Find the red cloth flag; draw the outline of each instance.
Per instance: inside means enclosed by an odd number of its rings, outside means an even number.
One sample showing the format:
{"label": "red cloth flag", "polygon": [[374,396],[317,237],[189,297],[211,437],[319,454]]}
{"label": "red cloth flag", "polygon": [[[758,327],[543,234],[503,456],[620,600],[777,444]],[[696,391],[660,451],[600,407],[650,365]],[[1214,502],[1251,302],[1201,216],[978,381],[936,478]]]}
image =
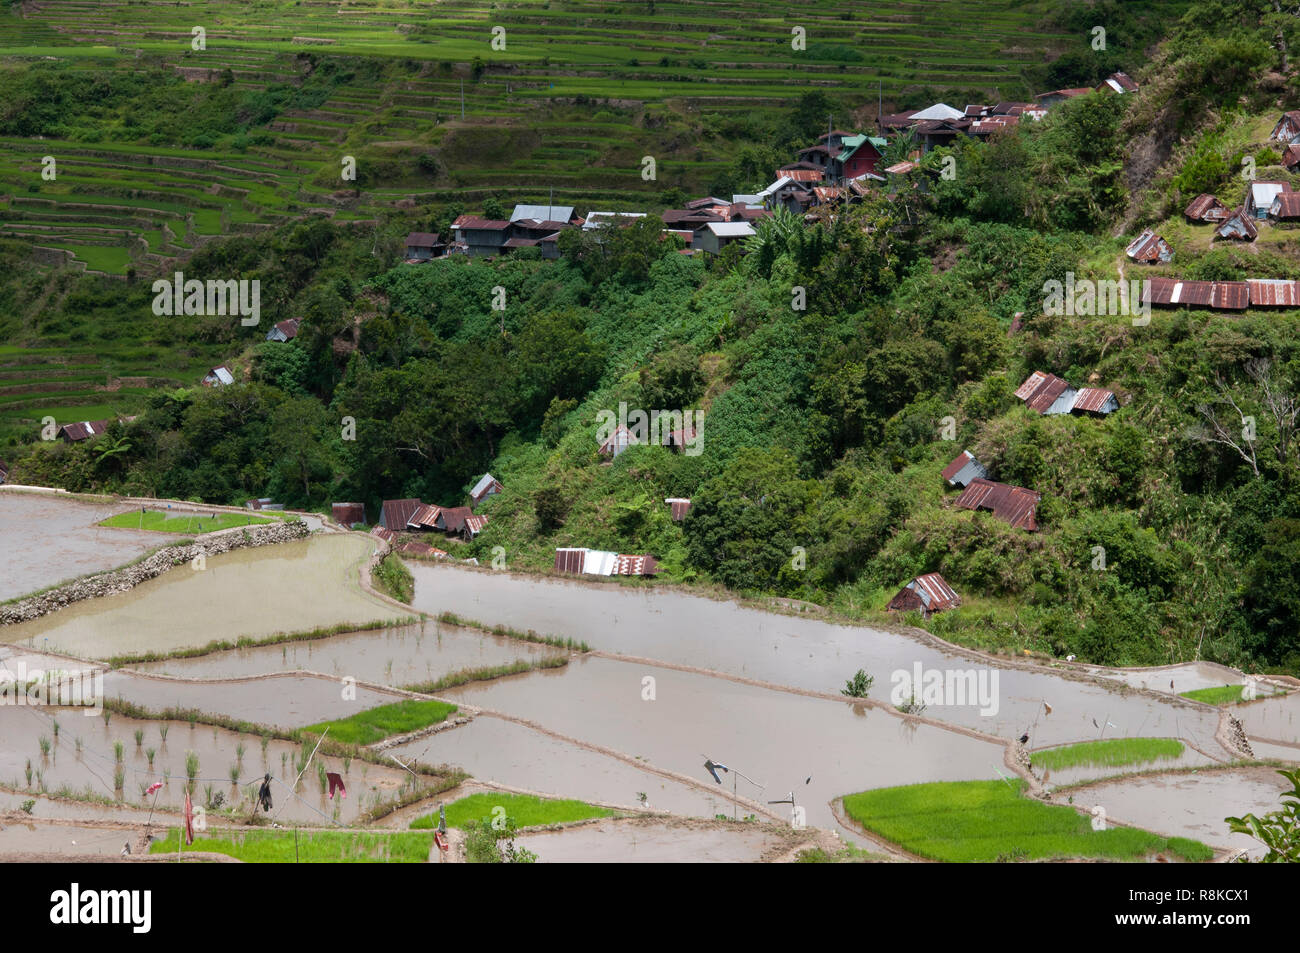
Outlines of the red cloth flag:
{"label": "red cloth flag", "polygon": [[155,793],[163,787],[163,782],[159,781],[148,787],[145,793],[147,796]]}
{"label": "red cloth flag", "polygon": [[346,789],[343,781],[339,773],[327,772],[327,778],[329,789],[328,797],[332,800],[336,791],[340,793],[341,797],[346,797]]}

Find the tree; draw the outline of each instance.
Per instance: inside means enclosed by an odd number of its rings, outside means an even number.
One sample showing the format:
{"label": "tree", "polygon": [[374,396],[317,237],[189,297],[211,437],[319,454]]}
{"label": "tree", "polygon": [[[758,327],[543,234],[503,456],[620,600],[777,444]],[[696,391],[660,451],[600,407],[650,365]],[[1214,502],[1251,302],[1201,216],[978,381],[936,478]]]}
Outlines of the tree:
{"label": "tree", "polygon": [[[1261,818],[1249,812],[1243,817],[1226,817],[1225,821],[1233,832],[1250,835],[1267,847],[1268,851],[1259,861],[1266,863],[1300,863],[1300,768],[1290,770],[1278,770],[1280,774],[1293,785],[1292,790],[1281,793],[1283,808],[1266,814]],[[1248,856],[1242,853],[1237,862],[1249,862]]]}
{"label": "tree", "polygon": [[490,196],[484,200],[482,205],[484,217],[491,220],[503,220],[505,217],[505,212],[499,200],[494,196]]}
{"label": "tree", "polygon": [[860,668],[853,677],[847,681],[845,689],[841,689],[841,694],[851,697],[860,698],[866,697],[875,679]]}

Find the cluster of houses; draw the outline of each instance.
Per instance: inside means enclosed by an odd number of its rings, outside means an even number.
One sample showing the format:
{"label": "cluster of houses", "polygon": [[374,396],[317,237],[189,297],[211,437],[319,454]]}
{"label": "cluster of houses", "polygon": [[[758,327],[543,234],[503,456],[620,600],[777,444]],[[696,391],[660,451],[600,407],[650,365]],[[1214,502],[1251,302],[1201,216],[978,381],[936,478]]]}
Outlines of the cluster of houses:
{"label": "cluster of houses", "polygon": [[[470,492],[470,504],[465,506],[447,507],[428,504],[417,498],[386,500],[382,503],[379,524],[372,530],[373,534],[392,543],[400,533],[439,531],[449,536],[458,536],[468,541],[478,535],[488,523],[488,517],[473,510],[489,497],[503,491],[504,486],[489,473],[479,479]],[[360,503],[334,504],[341,508],[343,517],[355,516],[358,506],[364,522],[364,508]],[[399,550],[443,556],[447,553],[422,544],[404,549],[399,545]]]}
{"label": "cluster of houses", "polygon": [[[701,197],[662,213],[663,234],[683,238],[686,254],[712,253],[754,234],[754,225],[780,207],[807,216],[815,207],[859,200],[873,188],[892,181],[895,188],[919,168],[920,155],[953,142],[960,136],[983,139],[1026,118],[1039,121],[1054,104],[1095,91],[1090,87],[1041,93],[1033,103],[969,104],[961,111],[941,102],[920,110],[877,116],[877,134],[830,129],[813,144],[798,151],[795,161],[776,170],[772,183],[756,193]],[[450,234],[412,232],[406,236],[404,258],[407,264],[418,264],[458,254],[473,257],[505,255],[519,248],[536,247],[543,258],[559,258],[559,236],[567,229],[589,230],[627,224],[648,216],[642,212],[591,211],[583,218],[570,206],[518,204],[507,219],[491,219],[476,215],[461,215],[451,223]],[[888,135],[913,134],[919,147],[912,158],[881,168]],[[1137,85],[1124,73],[1114,74],[1094,89],[1099,92],[1122,94],[1137,91]]]}
{"label": "cluster of houses", "polygon": [[1015,392],[1016,397],[1024,402],[1028,408],[1042,415],[1055,415],[1081,411],[1105,415],[1117,410],[1119,405],[1112,391],[1091,387],[1073,388],[1063,379],[1044,371],[1034,371]]}
{"label": "cluster of houses", "polygon": [[[1254,242],[1258,237],[1260,222],[1286,226],[1300,223],[1300,192],[1295,191],[1290,182],[1282,180],[1256,180],[1251,182],[1241,207],[1231,208],[1213,194],[1203,193],[1195,197],[1184,210],[1183,215],[1189,224],[1207,224],[1214,227],[1213,240]],[[1273,128],[1268,141],[1278,143],[1282,147],[1281,164],[1290,172],[1300,174],[1300,110],[1292,110],[1283,114]],[[1148,228],[1126,247],[1126,253],[1131,260],[1148,264],[1170,263],[1175,254],[1167,240]]]}

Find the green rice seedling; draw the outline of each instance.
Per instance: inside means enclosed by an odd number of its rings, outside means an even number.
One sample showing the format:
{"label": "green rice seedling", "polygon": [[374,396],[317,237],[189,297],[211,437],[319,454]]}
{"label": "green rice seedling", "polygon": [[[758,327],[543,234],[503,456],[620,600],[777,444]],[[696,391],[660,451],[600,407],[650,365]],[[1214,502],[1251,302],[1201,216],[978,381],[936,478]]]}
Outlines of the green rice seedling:
{"label": "green rice seedling", "polygon": [[159,726],[160,742],[163,746],[165,746],[169,729],[169,725],[163,724]]}
{"label": "green rice seedling", "polygon": [[266,763],[268,755],[268,748],[270,740],[270,735],[267,733],[263,733],[261,737],[261,747],[263,762]]}
{"label": "green rice seedling", "polygon": [[187,751],[185,758],[185,768],[188,782],[191,790],[193,790],[193,784],[199,772],[200,763],[198,755],[192,751]]}
{"label": "green rice seedling", "polygon": [[115,741],[113,746],[115,757],[115,761],[120,764],[123,761],[124,745],[121,741]]}
{"label": "green rice seedling", "polygon": [[60,722],[55,718],[52,722],[52,729],[55,742],[57,745],[60,731]]}
{"label": "green rice seedling", "polygon": [[149,747],[145,752],[149,768],[152,770],[154,763],[156,752],[155,748]]}
{"label": "green rice seedling", "polygon": [[239,763],[235,763],[230,766],[229,770],[229,774],[232,786],[237,786],[239,782],[239,778],[241,771],[241,767]]}
{"label": "green rice seedling", "polygon": [[115,792],[122,792],[125,778],[125,771],[123,765],[119,765],[115,768],[114,775],[114,788]]}
{"label": "green rice seedling", "polygon": [[106,707],[101,713],[105,727],[107,727],[110,721],[111,717],[111,713]]}
{"label": "green rice seedling", "polygon": [[43,757],[48,757],[51,746],[51,742],[49,738],[45,736],[41,736],[39,739],[39,746]]}
{"label": "green rice seedling", "polygon": [[26,783],[28,788],[31,787],[33,771],[31,762],[29,758],[26,763],[25,771],[26,777]]}
{"label": "green rice seedling", "polygon": [[144,733],[143,729],[139,728],[134,730],[133,735],[136,747],[138,750],[142,745]]}
{"label": "green rice seedling", "polygon": [[246,751],[246,746],[240,741],[236,746],[237,761],[242,764],[243,758]]}
{"label": "green rice seedling", "polygon": [[316,765],[319,784],[322,794],[325,793],[327,786],[327,772],[323,762],[318,761]]}

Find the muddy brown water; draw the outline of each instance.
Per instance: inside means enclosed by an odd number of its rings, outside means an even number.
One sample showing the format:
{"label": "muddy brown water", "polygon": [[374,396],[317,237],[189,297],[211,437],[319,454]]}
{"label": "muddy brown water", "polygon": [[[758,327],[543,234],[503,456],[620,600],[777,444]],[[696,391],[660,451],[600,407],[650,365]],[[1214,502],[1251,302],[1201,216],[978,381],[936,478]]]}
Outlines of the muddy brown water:
{"label": "muddy brown water", "polygon": [[1257,858],[1265,849],[1250,836],[1232,833],[1223,819],[1228,816],[1241,816],[1248,812],[1258,815],[1281,808],[1280,793],[1291,788],[1272,768],[1251,767],[1182,773],[1155,774],[1101,783],[1071,790],[1075,805],[1102,806],[1107,816],[1165,836],[1189,837],[1215,847],[1249,850]]}
{"label": "muddy brown water", "polygon": [[[785,798],[792,790],[810,825],[835,828],[830,801],[845,794],[871,788],[934,781],[994,778],[1002,768],[1004,745],[904,719],[886,711],[732,682],[711,676],[604,658],[577,659],[565,668],[465,686],[440,694],[449,701],[463,701],[541,724],[563,735],[643,759],[652,765],[715,784],[702,764],[707,757],[732,767],[763,787],[738,779],[736,793],[761,802]],[[646,677],[654,678],[654,700],[645,700]],[[771,808],[785,817],[791,807],[778,805]],[[725,776],[724,783],[729,792],[734,778]]]}
{"label": "muddy brown water", "polygon": [[[264,761],[259,737],[186,722],[140,721],[113,714],[107,727],[100,717],[86,717],[78,710],[0,706],[0,781],[15,794],[39,790],[42,779],[46,791],[53,793],[66,786],[80,796],[88,788],[95,796],[147,810],[154,798],[143,798],[140,789],[156,781],[166,781],[155,802],[163,811],[178,812],[183,806],[187,751],[200,757],[195,803],[204,803],[206,785],[223,795],[225,805],[237,804],[241,816],[250,815],[262,775],[273,774],[273,817],[292,822],[330,827],[335,820],[349,824],[378,800],[395,796],[408,776],[399,766],[386,767],[353,760],[345,770],[341,759],[317,755],[315,759],[344,777],[348,797],[331,800],[321,791],[314,760],[295,795],[288,790],[299,770],[294,761],[303,751],[296,745],[271,739]],[[120,799],[114,791],[115,757],[114,742],[122,742],[125,779]],[[71,817],[97,816],[98,807],[63,801]],[[233,786],[228,771],[239,762],[237,745],[245,745],[238,787]],[[51,739],[51,754],[41,755],[40,738]],[[60,722],[58,745],[53,744],[53,719]],[[133,733],[138,727],[143,733],[143,744],[137,749]],[[34,772],[30,787],[24,772],[29,761]],[[150,770],[146,751],[155,748],[154,767]],[[176,813],[163,815],[163,822],[176,823]],[[159,727],[168,727],[167,740],[162,742]],[[76,752],[76,739],[82,739],[82,752]],[[36,810],[46,811],[46,802],[39,801]]]}
{"label": "muddy brown water", "polygon": [[8,491],[0,487],[0,565],[5,569],[0,575],[0,600],[43,589],[77,577],[119,566],[175,538],[173,534],[104,528],[94,525],[122,510],[122,505],[99,505],[53,495]]}
{"label": "muddy brown water", "polygon": [[209,558],[202,572],[183,565],[128,591],[77,603],[37,620],[0,628],[0,640],[90,658],[199,647],[217,639],[233,641],[240,637],[264,638],[274,634],[394,617],[399,611],[363,593],[356,574],[370,553],[373,542],[358,534],[324,534],[293,542],[234,551]]}
{"label": "muddy brown water", "polygon": [[361,681],[398,686],[429,683],[458,670],[486,668],[568,654],[563,650],[428,620],[422,625],[399,626],[386,629],[344,634],[316,640],[231,650],[192,658],[174,659],[134,666],[137,671],[201,678],[238,677],[274,672],[305,671],[353,677]]}
{"label": "muddy brown water", "polygon": [[757,862],[766,851],[780,843],[777,837],[760,829],[735,828],[697,829],[669,824],[630,823],[617,821],[603,821],[559,831],[528,834],[518,837],[515,844],[536,853],[539,863],[734,863]]}
{"label": "muddy brown water", "polygon": [[388,751],[406,763],[413,759],[427,764],[456,763],[475,778],[560,798],[594,801],[635,809],[642,806],[637,794],[647,794],[646,808],[687,816],[712,817],[718,813],[731,813],[730,801],[598,752],[588,750],[514,722],[482,714],[466,725],[393,747]]}
{"label": "muddy brown water", "polygon": [[78,855],[115,856],[121,854],[124,844],[136,841],[137,835],[134,831],[116,830],[72,825],[24,823],[20,821],[0,825],[0,856],[16,854],[33,854],[56,859],[61,856]]}
{"label": "muddy brown water", "polygon": [[1253,745],[1256,738],[1271,742],[1279,742],[1292,747],[1291,760],[1300,759],[1300,692],[1293,692],[1286,696],[1266,699],[1231,706],[1228,710],[1241,721]]}
{"label": "muddy brown water", "polygon": [[194,709],[258,724],[289,728],[303,727],[322,721],[349,717],[367,709],[404,700],[406,696],[392,692],[383,692],[350,683],[343,679],[289,674],[251,680],[195,682],[116,671],[104,675],[105,697],[123,699],[157,713],[172,709]]}
{"label": "muddy brown water", "polygon": [[[930,705],[924,716],[1011,739],[1028,732],[1033,747],[1118,736],[1179,736],[1218,756],[1226,755],[1214,739],[1218,718],[1214,710],[1172,697],[1143,696],[1118,683],[1069,679],[1053,673],[1000,666],[945,652],[899,633],[776,614],[666,589],[634,589],[475,571],[451,566],[411,565],[416,584],[413,607],[434,614],[447,610],[474,621],[578,638],[598,650],[699,667],[798,688],[836,694],[859,668],[876,678],[869,697],[889,702],[895,672],[912,672],[918,662],[924,670],[998,671],[997,713],[985,716],[976,705]],[[1044,701],[1053,707],[1047,716]]]}
{"label": "muddy brown water", "polygon": [[[1176,694],[1194,690],[1243,684],[1242,673],[1216,663],[1200,661],[1177,665],[1140,669],[1111,669],[1089,666],[1084,670],[1092,674],[1122,682],[1136,688]],[[1260,692],[1268,691],[1268,686],[1261,686]]]}

